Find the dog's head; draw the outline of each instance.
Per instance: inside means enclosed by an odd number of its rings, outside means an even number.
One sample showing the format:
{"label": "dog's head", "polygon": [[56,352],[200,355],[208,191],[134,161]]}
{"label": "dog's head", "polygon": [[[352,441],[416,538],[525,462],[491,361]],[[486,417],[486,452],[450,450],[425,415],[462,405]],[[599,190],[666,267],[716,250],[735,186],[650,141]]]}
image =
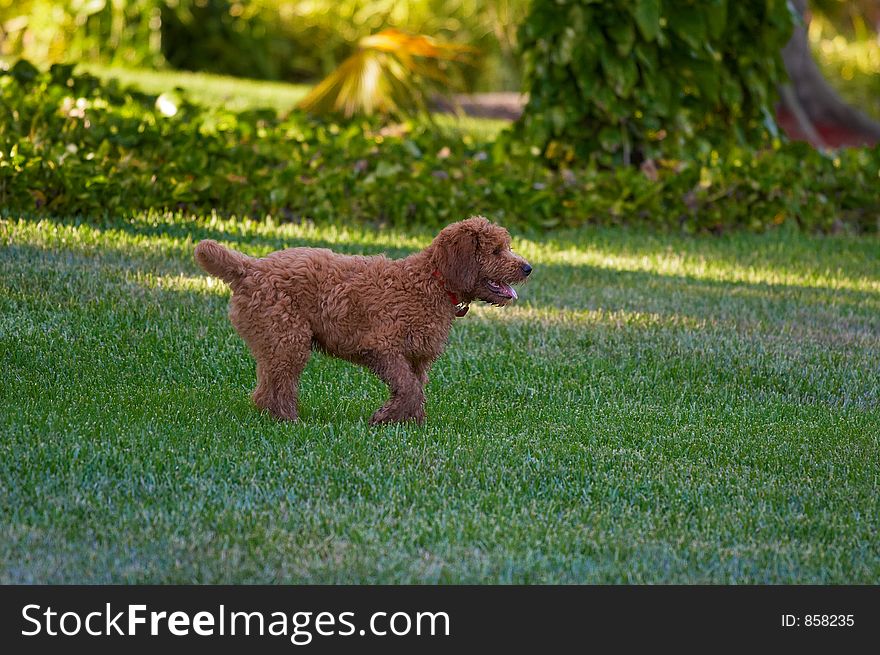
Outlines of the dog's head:
{"label": "dog's head", "polygon": [[526,260],[512,252],[510,246],[511,239],[507,230],[479,216],[449,225],[441,231],[432,244],[432,258],[434,267],[442,276],[448,289],[465,302],[477,299],[497,305],[504,305],[518,297],[511,285],[523,281],[533,269]]}

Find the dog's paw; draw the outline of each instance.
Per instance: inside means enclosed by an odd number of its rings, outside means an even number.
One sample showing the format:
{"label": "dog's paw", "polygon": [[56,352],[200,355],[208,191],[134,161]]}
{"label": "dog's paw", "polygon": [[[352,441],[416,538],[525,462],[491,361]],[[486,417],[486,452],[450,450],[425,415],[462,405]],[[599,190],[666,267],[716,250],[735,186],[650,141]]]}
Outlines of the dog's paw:
{"label": "dog's paw", "polygon": [[273,417],[278,420],[295,422],[299,420],[298,412],[296,406],[291,404],[280,405],[278,404],[268,404],[262,405],[257,402],[256,405],[259,409],[266,411]]}
{"label": "dog's paw", "polygon": [[375,412],[370,419],[369,424],[373,426],[385,424],[393,422],[394,420],[391,415],[392,413],[390,408],[384,406]]}
{"label": "dog's paw", "polygon": [[425,415],[424,411],[405,412],[393,407],[382,407],[374,413],[369,422],[371,426],[393,423],[414,422],[420,425],[424,423],[425,419]]}
{"label": "dog's paw", "polygon": [[268,392],[265,388],[259,387],[252,393],[252,399],[255,405],[258,409],[266,411],[277,419],[285,421],[298,421],[298,416],[296,400],[279,398],[277,394]]}
{"label": "dog's paw", "polygon": [[295,422],[299,420],[298,414],[295,410],[291,410],[288,408],[276,408],[270,407],[265,409],[271,416],[277,420],[284,421]]}

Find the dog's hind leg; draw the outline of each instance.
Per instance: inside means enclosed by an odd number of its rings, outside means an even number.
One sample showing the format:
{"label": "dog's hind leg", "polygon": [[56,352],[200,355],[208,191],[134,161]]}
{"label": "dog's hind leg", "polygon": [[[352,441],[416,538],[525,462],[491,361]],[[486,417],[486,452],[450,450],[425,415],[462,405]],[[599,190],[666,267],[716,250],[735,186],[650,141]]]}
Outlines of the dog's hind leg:
{"label": "dog's hind leg", "polygon": [[257,386],[253,393],[253,401],[259,408],[267,410],[278,418],[289,420],[298,420],[298,386],[300,377],[309,359],[311,342],[311,332],[302,325],[297,328],[287,332],[271,344],[266,344],[254,354],[257,361]]}
{"label": "dog's hind leg", "polygon": [[425,418],[425,400],[424,385],[409,362],[401,354],[390,354],[382,356],[378,356],[370,362],[369,366],[389,387],[391,395],[388,401],[378,410],[374,413],[369,423],[373,425],[391,422],[414,421],[421,424]]}

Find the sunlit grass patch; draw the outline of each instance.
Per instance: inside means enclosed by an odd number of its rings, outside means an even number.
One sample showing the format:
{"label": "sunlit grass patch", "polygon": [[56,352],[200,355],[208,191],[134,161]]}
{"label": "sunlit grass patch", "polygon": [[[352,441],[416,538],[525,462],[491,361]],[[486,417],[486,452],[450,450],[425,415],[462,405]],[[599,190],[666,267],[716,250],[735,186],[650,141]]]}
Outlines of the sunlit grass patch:
{"label": "sunlit grass patch", "polygon": [[229,288],[222,281],[210,276],[198,275],[185,275],[181,274],[171,275],[139,274],[133,279],[147,289],[158,289],[183,292],[194,292],[212,293],[224,295],[229,295]]}
{"label": "sunlit grass patch", "polygon": [[102,79],[118,79],[122,84],[135,86],[145,92],[158,95],[172,92],[178,87],[184,89],[190,100],[212,107],[221,107],[230,111],[242,111],[252,109],[270,108],[279,113],[288,113],[308,92],[312,85],[283,83],[185,71],[162,71],[101,66],[93,64],[79,64],[82,69]]}
{"label": "sunlit grass patch", "polygon": [[600,327],[620,328],[626,326],[642,329],[653,327],[672,327],[692,330],[703,329],[708,325],[705,320],[683,315],[636,311],[593,309],[574,309],[544,305],[534,306],[526,302],[511,306],[501,310],[476,303],[473,310],[475,317],[488,323],[525,323],[547,327],[555,325],[563,327],[584,329]]}
{"label": "sunlit grass patch", "polygon": [[[694,279],[721,282],[826,288],[880,293],[880,282],[870,275],[871,260],[857,253],[855,262],[865,274],[851,275],[824,256],[801,259],[794,253],[776,252],[790,241],[775,237],[757,238],[753,243],[762,245],[756,250],[748,251],[747,240],[731,239],[732,248],[716,247],[714,243],[672,237],[679,249],[647,234],[634,233],[625,250],[616,240],[609,242],[602,238],[594,242],[585,239],[574,244],[555,242],[526,242],[518,249],[525,255],[550,263],[572,266],[586,266],[617,271],[644,272],[667,276],[688,276]],[[816,239],[815,244],[823,251],[830,247],[830,242]]]}

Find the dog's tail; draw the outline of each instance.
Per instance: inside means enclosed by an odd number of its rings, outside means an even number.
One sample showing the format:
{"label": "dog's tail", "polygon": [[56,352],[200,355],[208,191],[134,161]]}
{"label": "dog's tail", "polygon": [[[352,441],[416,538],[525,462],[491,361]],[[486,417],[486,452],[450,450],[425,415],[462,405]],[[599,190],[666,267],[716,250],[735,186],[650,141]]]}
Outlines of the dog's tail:
{"label": "dog's tail", "polygon": [[202,240],[196,245],[194,253],[196,260],[205,271],[233,286],[247,274],[252,258],[233,250],[224,247],[213,240]]}

